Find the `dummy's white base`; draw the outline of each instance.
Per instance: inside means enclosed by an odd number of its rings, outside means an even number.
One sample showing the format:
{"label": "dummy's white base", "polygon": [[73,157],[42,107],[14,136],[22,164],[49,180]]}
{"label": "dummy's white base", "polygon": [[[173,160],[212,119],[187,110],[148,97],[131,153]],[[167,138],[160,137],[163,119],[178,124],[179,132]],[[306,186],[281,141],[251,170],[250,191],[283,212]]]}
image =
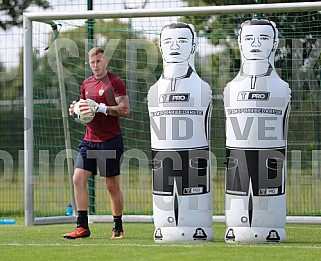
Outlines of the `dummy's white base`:
{"label": "dummy's white base", "polygon": [[154,241],[157,242],[161,243],[172,242],[201,242],[212,241],[213,239],[213,232],[212,227],[205,227],[207,228],[201,227],[163,227],[161,228],[156,228],[154,232]]}
{"label": "dummy's white base", "polygon": [[228,243],[280,243],[285,241],[286,240],[286,236],[285,229],[283,228],[272,228],[252,227],[228,227],[226,230],[225,237],[225,241]]}

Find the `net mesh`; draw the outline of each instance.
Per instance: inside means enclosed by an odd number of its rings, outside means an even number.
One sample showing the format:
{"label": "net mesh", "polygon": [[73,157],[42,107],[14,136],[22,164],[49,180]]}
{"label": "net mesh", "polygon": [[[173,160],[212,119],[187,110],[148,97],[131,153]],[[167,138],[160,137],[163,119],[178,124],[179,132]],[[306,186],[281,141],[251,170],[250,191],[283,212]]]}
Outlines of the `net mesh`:
{"label": "net mesh", "polygon": [[[147,109],[146,98],[149,87],[153,85],[162,73],[162,61],[157,44],[160,31],[163,25],[173,22],[182,21],[194,24],[198,32],[199,44],[195,60],[196,70],[202,79],[211,85],[213,92],[213,110],[211,122],[212,181],[214,215],[224,215],[225,159],[225,124],[222,98],[223,88],[238,73],[240,66],[239,52],[237,44],[237,30],[242,22],[255,16],[255,15],[222,15],[200,16],[117,19],[73,20],[54,21],[58,26],[59,36],[54,34],[50,25],[33,21],[34,133],[34,154],[35,180],[34,192],[35,215],[39,217],[65,214],[65,208],[72,200],[70,189],[59,85],[59,77],[63,77],[66,90],[67,105],[79,97],[79,89],[83,80],[90,74],[87,62],[87,50],[91,45],[103,47],[110,56],[108,69],[125,80],[131,104],[131,116],[120,120],[124,136],[125,152],[122,170],[122,188],[124,196],[124,214],[152,214],[152,192],[149,119]],[[256,14],[256,18],[261,17],[275,21],[279,30],[280,42],[276,57],[276,68],[281,78],[290,84],[292,91],[292,107],[289,124],[287,179],[287,215],[320,215],[321,205],[320,120],[320,40],[320,16],[318,12],[285,13]],[[6,177],[3,173],[4,186],[10,187],[10,192],[3,188],[1,198],[4,208],[0,209],[4,214],[23,212],[23,184],[22,179]],[[111,214],[109,198],[103,179],[98,176],[90,183],[91,199],[90,212],[97,214]],[[85,126],[77,123],[68,116],[71,145],[75,158],[78,145],[84,134]],[[63,74],[56,72],[59,64],[63,66]],[[12,152],[13,158],[21,158],[17,152]],[[61,44],[57,54],[56,44],[59,40]],[[21,161],[17,172],[22,174]],[[14,116],[22,118],[21,111]],[[9,122],[1,126],[9,126]],[[92,32],[92,39],[88,38]]]}

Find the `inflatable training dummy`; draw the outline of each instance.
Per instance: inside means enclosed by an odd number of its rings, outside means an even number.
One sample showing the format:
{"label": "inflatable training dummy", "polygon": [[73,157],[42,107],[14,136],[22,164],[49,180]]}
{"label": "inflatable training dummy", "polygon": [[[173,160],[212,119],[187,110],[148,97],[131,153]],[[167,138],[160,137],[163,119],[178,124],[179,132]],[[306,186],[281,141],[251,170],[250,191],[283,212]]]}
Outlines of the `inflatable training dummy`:
{"label": "inflatable training dummy", "polygon": [[154,237],[155,242],[173,242],[206,241],[213,240],[212,221],[212,194],[210,184],[210,166],[209,137],[212,93],[210,86],[199,77],[194,68],[194,57],[197,39],[193,26],[185,23],[173,23],[162,28],[160,36],[160,48],[163,60],[163,72],[160,78],[150,89],[148,93],[148,106],[150,121],[152,155],[153,159],[153,215],[155,228]]}
{"label": "inflatable training dummy", "polygon": [[226,180],[225,203],[225,214],[227,227],[225,237],[226,242],[262,243],[271,242],[283,242],[286,238],[285,228],[286,222],[286,161],[287,139],[287,126],[290,109],[291,92],[287,83],[280,78],[274,68],[274,57],[278,42],[278,32],[275,25],[272,21],[254,19],[243,23],[239,33],[238,42],[242,57],[242,63],[238,75],[224,88],[224,102],[226,122]]}

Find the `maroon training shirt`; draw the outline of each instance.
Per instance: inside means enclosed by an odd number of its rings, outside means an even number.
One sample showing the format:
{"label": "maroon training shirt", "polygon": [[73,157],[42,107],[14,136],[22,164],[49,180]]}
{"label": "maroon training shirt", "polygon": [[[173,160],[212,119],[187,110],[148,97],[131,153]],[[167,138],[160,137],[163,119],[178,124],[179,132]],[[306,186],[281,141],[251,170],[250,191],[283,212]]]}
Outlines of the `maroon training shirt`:
{"label": "maroon training shirt", "polygon": [[[107,72],[106,76],[100,79],[96,79],[93,75],[85,80],[84,81],[81,87],[80,93],[82,99],[91,99],[99,103],[103,103],[108,106],[112,106],[117,105],[115,97],[123,96],[127,95],[126,88],[123,80],[111,72]],[[92,121],[87,124],[84,140],[88,141],[97,142],[103,142],[107,140],[115,137],[121,134],[121,130],[120,126],[119,117],[116,117],[108,115],[107,116],[103,113],[96,113],[95,117]]]}

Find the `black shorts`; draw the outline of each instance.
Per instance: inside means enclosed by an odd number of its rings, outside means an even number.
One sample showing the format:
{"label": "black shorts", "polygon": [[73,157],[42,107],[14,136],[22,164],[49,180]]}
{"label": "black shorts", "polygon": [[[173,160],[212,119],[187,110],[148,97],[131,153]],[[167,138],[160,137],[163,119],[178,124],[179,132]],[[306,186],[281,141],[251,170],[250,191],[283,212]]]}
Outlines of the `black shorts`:
{"label": "black shorts", "polygon": [[79,151],[75,165],[75,168],[83,169],[92,172],[95,176],[97,173],[97,167],[101,177],[111,177],[115,176],[120,175],[120,169],[121,159],[123,152],[123,140],[121,135],[104,142],[98,142],[82,141],[79,146]]}

